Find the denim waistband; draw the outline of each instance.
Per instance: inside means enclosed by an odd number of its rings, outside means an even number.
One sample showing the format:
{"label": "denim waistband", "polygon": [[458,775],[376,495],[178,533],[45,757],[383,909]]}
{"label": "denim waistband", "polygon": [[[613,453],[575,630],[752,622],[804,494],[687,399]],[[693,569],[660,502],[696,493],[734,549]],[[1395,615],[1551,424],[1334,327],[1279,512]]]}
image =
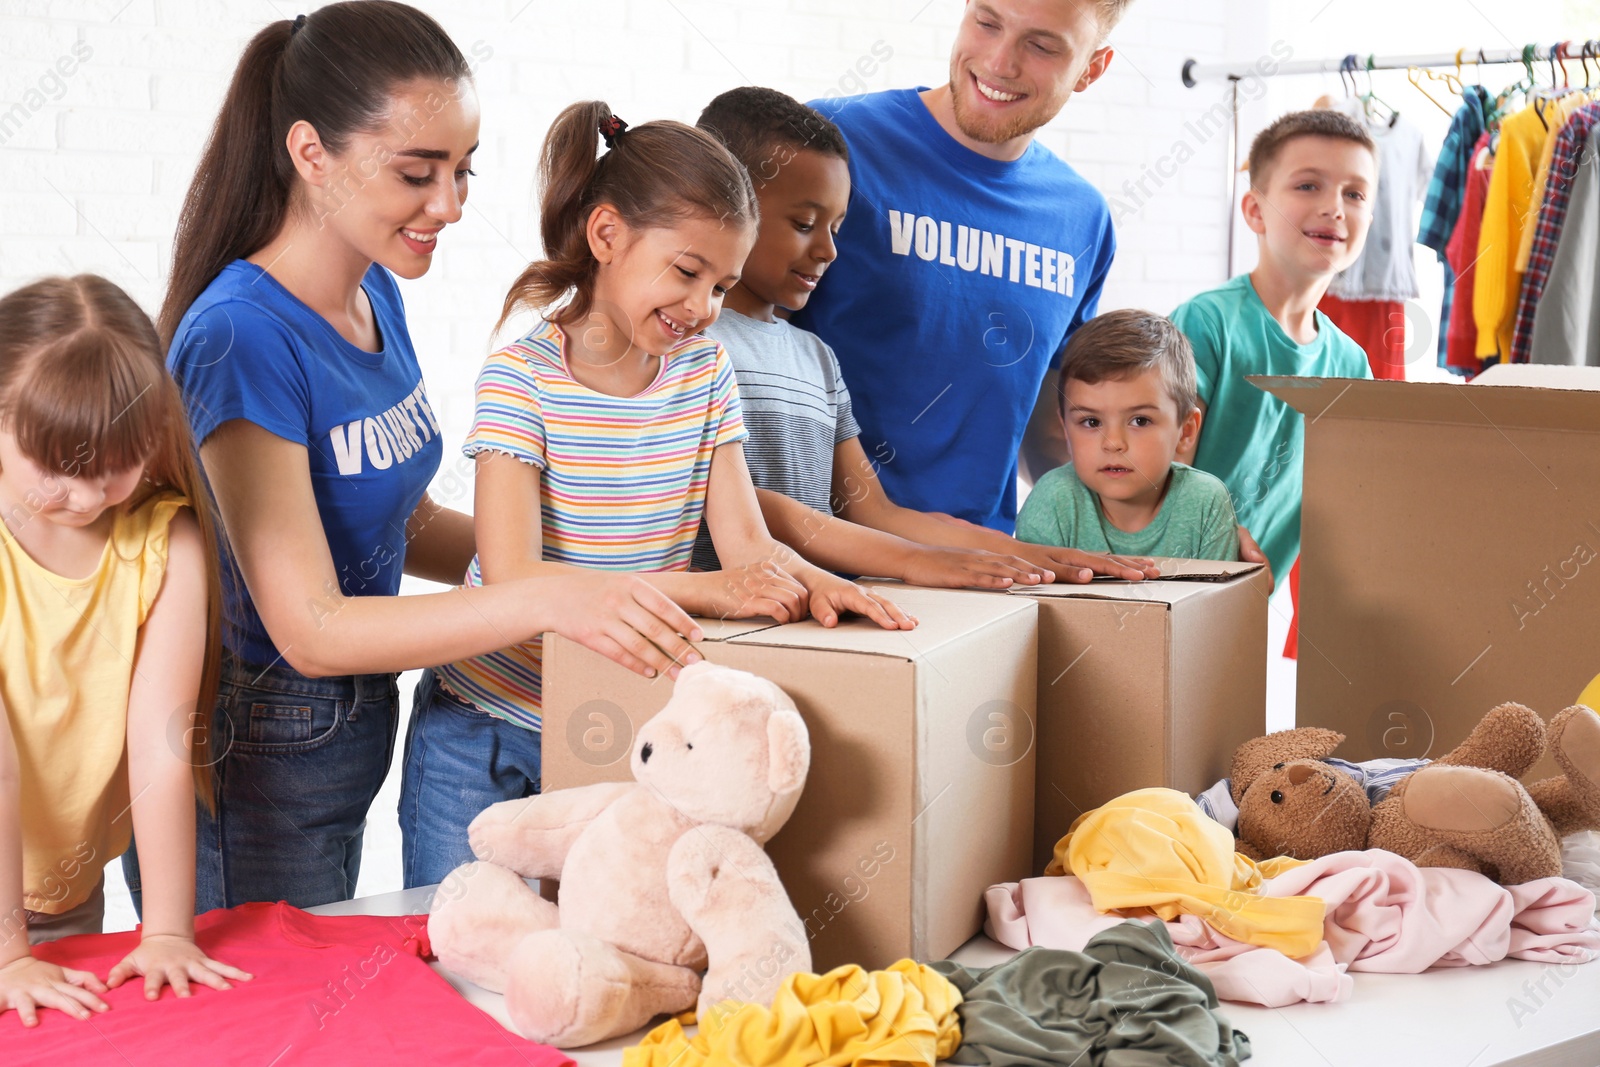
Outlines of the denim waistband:
{"label": "denim waistband", "polygon": [[346,699],[357,703],[390,699],[398,675],[391,673],[380,673],[334,676],[316,678],[304,676],[282,661],[266,667],[246,663],[231,653],[224,653],[221,669],[221,683],[226,685],[310,698]]}

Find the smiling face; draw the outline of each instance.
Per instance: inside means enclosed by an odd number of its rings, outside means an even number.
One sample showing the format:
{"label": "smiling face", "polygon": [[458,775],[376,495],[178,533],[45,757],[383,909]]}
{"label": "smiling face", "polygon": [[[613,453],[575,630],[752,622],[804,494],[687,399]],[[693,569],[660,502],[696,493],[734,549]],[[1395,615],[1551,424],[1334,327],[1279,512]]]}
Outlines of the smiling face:
{"label": "smiling face", "polygon": [[390,112],[378,130],[351,135],[344,151],[336,155],[320,150],[313,127],[297,122],[289,134],[290,153],[307,184],[307,198],[316,222],[335,231],[361,258],[377,262],[403,278],[417,278],[427,272],[443,227],[460,219],[468,190],[472,157],[479,140],[479,104],[470,79],[452,83],[425,81],[402,84],[391,93]]}
{"label": "smiling face", "polygon": [[1180,415],[1158,368],[1151,368],[1127,377],[1104,379],[1093,384],[1072,378],[1064,383],[1064,423],[1074,468],[1081,482],[1104,501],[1135,506],[1154,507],[1160,500],[1179,446],[1198,434],[1201,414],[1196,410]]}
{"label": "smiling face", "polygon": [[746,261],[739,284],[730,295],[728,305],[757,318],[769,319],[775,306],[797,311],[804,306],[837,253],[835,239],[848,207],[850,188],[848,163],[837,156],[814,151],[785,149],[781,155],[788,157],[772,178],[756,185],[761,219],[758,237]]}
{"label": "smiling face", "polygon": [[594,355],[619,357],[634,349],[658,358],[687,337],[715,322],[727,291],[736,283],[755,239],[754,226],[695,216],[669,226],[630,228],[610,205],[600,205],[592,211],[588,231],[591,250],[598,262],[591,319],[580,331],[582,345]]}
{"label": "smiling face", "polygon": [[1261,237],[1262,257],[1269,257],[1283,274],[1298,280],[1330,276],[1351,265],[1360,254],[1372,220],[1372,197],[1377,183],[1377,165],[1373,153],[1363,145],[1339,138],[1305,134],[1282,144],[1261,182],[1252,177],[1252,187],[1242,200],[1248,226]]}
{"label": "smiling face", "polygon": [[950,68],[951,102],[957,127],[975,143],[1001,144],[1025,137],[1054,118],[1073,92],[1085,90],[1104,70],[1112,51],[1100,45],[1101,31],[1095,4],[1072,0],[968,0],[952,50]]}

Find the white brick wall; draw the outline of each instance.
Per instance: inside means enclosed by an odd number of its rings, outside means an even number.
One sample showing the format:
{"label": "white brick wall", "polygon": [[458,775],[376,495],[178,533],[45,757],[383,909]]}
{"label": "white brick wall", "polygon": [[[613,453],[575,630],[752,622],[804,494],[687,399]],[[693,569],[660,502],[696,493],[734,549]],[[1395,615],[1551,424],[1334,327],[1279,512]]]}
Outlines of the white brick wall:
{"label": "white brick wall", "polygon": [[[432,272],[404,288],[413,335],[448,435],[459,442],[471,417],[471,384],[507,283],[537,249],[531,187],[539,141],[558,109],[576,98],[600,95],[632,122],[663,116],[691,121],[712,94],[749,81],[807,97],[937,82],[944,78],[961,0],[456,0],[424,3],[468,54],[488,49],[476,77],[483,108],[483,140],[465,218],[447,233]],[[118,281],[153,312],[159,304],[176,212],[239,52],[265,19],[290,7],[234,0],[0,0],[0,182],[6,210],[0,216],[0,290],[48,272],[96,271]],[[1143,305],[1162,311],[1223,277],[1223,137],[1198,145],[1182,126],[1220,95],[1220,87],[1184,90],[1177,75],[1184,57],[1255,56],[1266,49],[1265,0],[1138,0],[1111,39],[1119,51],[1106,78],[1070,104],[1041,137],[1109,195],[1116,195],[1187,137],[1195,157],[1121,216],[1118,229],[1121,246],[1103,306]]]}
{"label": "white brick wall", "polygon": [[[715,93],[745,82],[770,85],[804,98],[943,81],[959,0],[425,0],[465,53],[488,47],[475,79],[483,106],[483,142],[464,219],[447,233],[431,273],[403,286],[412,333],[448,441],[460,442],[470,422],[473,382],[506,286],[538,247],[531,208],[535,160],[542,135],[559,108],[576,99],[600,95],[632,122],[663,116],[690,121]],[[45,273],[96,271],[118,281],[154,314],[162,291],[176,214],[238,54],[266,19],[309,9],[240,0],[0,0],[0,292]],[[1184,57],[1256,56],[1267,46],[1266,0],[1138,0],[1111,39],[1120,52],[1105,80],[1069,104],[1043,139],[1109,194],[1138,179],[1184,136],[1182,126],[1221,90],[1186,91],[1177,76]],[[1196,146],[1195,158],[1119,222],[1120,250],[1102,307],[1144,305],[1161,311],[1223,278],[1223,140]],[[371,813],[359,893],[383,892],[400,886],[396,767]],[[457,506],[470,507],[471,466],[449,448],[433,494]],[[132,928],[132,914],[115,864],[108,871],[108,930]],[[878,42],[893,55],[882,64],[863,63]],[[73,73],[57,78],[62,57]],[[402,680],[407,704],[414,677]]]}

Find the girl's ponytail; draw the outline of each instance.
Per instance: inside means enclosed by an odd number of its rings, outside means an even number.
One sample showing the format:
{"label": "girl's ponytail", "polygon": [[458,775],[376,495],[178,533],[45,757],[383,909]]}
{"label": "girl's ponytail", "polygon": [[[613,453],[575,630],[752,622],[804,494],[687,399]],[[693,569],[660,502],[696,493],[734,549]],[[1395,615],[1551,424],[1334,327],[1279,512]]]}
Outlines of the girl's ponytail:
{"label": "girl's ponytail", "polygon": [[[603,101],[583,101],[569,106],[560,113],[546,136],[540,159],[540,228],[545,257],[530,264],[514,282],[506,298],[496,332],[519,309],[536,309],[554,322],[567,326],[582,321],[592,312],[594,279],[598,265],[587,242],[588,219],[596,206],[609,203],[629,226],[640,228],[673,224],[691,217],[707,217],[737,226],[753,226],[759,216],[755,194],[747,171],[712,134],[678,122],[656,121],[628,129]],[[607,151],[599,156],[602,127],[607,130]]]}
{"label": "girl's ponytail", "polygon": [[579,321],[589,312],[591,282],[597,265],[587,243],[588,193],[602,162],[598,157],[601,124],[614,118],[609,105],[601,101],[582,101],[566,107],[553,123],[542,146],[539,165],[540,209],[540,231],[545,257],[530,264],[513,283],[505,301],[496,332],[519,307],[544,308],[554,304],[568,292],[576,290],[575,298],[563,309],[563,321]]}
{"label": "girl's ponytail", "polygon": [[188,309],[227,264],[258,251],[278,233],[293,207],[296,172],[285,145],[288,132],[297,121],[310,122],[327,152],[337,155],[347,150],[352,134],[380,130],[389,116],[391,90],[418,79],[442,82],[453,96],[472,73],[465,58],[433,18],[396,0],[356,0],[330,4],[295,20],[277,20],[255,35],[242,55],[184,201],[174,242],[172,270],[157,324],[163,346],[170,346]]}

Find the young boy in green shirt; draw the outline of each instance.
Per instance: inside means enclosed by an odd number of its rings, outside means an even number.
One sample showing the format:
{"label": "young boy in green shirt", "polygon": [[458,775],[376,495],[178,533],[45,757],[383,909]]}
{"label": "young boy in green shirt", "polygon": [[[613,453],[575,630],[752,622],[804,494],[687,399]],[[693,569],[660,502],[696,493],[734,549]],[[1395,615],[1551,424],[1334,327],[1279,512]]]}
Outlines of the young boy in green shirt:
{"label": "young boy in green shirt", "polygon": [[1257,539],[1275,575],[1283,576],[1299,554],[1304,426],[1302,415],[1244,379],[1248,374],[1371,378],[1366,354],[1316,309],[1334,275],[1357,259],[1368,233],[1377,178],[1375,143],[1358,121],[1333,110],[1314,110],[1285,114],[1261,132],[1252,144],[1247,165],[1251,184],[1241,203],[1244,219],[1258,238],[1259,262],[1254,270],[1179,306],[1171,317],[1192,344],[1204,429],[1179,447],[1178,459],[1219,477],[1227,487],[1239,518]]}
{"label": "young boy in green shirt", "polygon": [[1060,377],[1060,409],[1072,462],[1041,477],[1023,504],[1016,523],[1019,539],[1117,554],[1223,560],[1238,560],[1240,540],[1227,489],[1220,480],[1174,459],[1198,435],[1202,418],[1197,404],[1195,367],[1188,343],[1172,321],[1149,312],[1129,309],[1102,314],[1076,330],[1065,349]]}

